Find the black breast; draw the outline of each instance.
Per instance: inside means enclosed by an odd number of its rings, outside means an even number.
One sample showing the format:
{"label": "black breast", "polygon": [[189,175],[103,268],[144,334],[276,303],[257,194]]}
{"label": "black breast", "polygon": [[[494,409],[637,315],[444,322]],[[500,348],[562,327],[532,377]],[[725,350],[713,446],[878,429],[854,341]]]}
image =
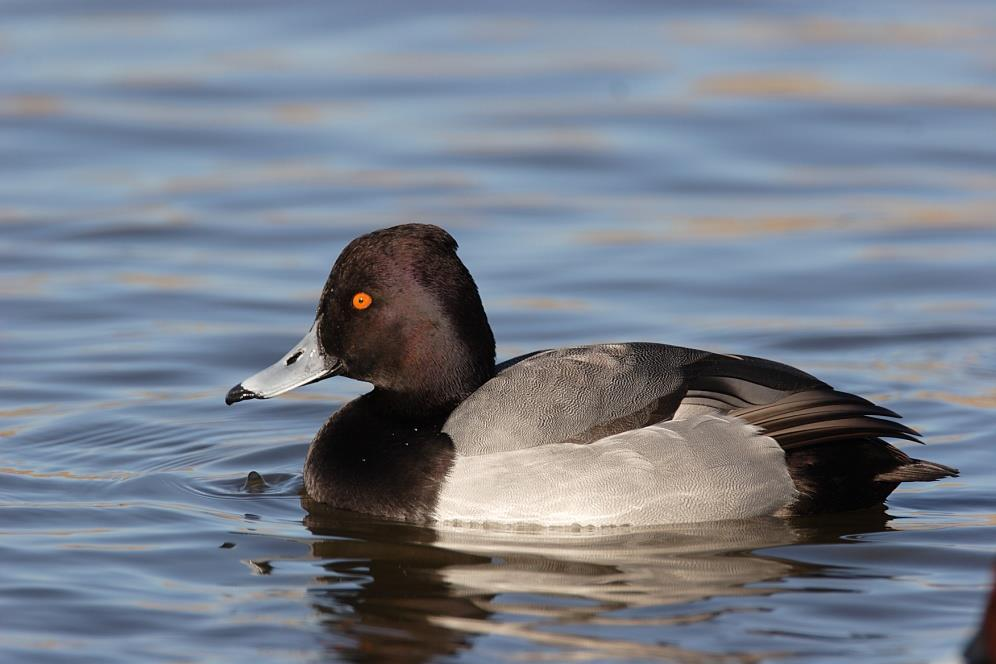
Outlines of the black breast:
{"label": "black breast", "polygon": [[310,448],[304,469],[305,489],[312,499],[334,507],[403,521],[424,522],[432,518],[440,488],[453,462],[455,452],[450,438],[440,430],[446,415],[402,416],[378,404],[376,391],[352,401],[334,414],[317,435]]}

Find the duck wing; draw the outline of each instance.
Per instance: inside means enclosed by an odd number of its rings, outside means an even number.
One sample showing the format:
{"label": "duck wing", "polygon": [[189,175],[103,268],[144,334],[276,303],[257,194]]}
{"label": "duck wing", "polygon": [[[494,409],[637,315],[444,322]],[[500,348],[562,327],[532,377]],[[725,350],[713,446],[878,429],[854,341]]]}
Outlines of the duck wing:
{"label": "duck wing", "polygon": [[793,367],[755,357],[711,354],[696,361],[684,368],[686,392],[672,417],[680,419],[702,412],[720,412],[735,416],[759,428],[777,441],[786,452],[842,441],[882,437],[905,439],[921,443],[918,432],[889,418],[901,418],[899,414],[856,395],[836,390],[829,385]]}
{"label": "duck wing", "polygon": [[721,355],[684,347],[650,343],[625,343],[584,346],[544,351],[513,359],[499,366],[499,372],[454,410],[443,429],[453,440],[459,455],[489,454],[556,443],[588,443],[615,434],[694,413],[720,413],[772,403],[802,390],[830,390],[829,386],[810,375],[786,365],[757,358]]}

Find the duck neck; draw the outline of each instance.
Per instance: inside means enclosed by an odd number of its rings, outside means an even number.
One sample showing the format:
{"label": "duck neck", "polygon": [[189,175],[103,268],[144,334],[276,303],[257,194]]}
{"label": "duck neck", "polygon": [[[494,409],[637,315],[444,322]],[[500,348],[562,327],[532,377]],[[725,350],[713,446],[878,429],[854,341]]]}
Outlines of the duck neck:
{"label": "duck neck", "polygon": [[412,385],[377,386],[370,395],[371,401],[382,414],[408,421],[438,422],[440,427],[452,411],[463,401],[494,375],[493,360],[490,365],[476,368],[472,371],[460,372],[441,370],[436,374]]}
{"label": "duck neck", "polygon": [[494,346],[488,328],[485,343],[467,343],[462,335],[447,335],[443,341],[428,335],[421,337],[419,343],[409,344],[401,355],[398,368],[380,380],[374,380],[375,390],[371,393],[372,401],[384,414],[396,415],[404,419],[445,419],[453,409],[495,375]]}

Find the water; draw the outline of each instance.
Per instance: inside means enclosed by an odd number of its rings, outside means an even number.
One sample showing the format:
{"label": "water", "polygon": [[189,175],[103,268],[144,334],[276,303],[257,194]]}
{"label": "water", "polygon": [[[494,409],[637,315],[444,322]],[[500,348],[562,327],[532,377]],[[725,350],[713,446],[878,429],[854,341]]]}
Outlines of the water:
{"label": "water", "polygon": [[[834,3],[833,9],[775,3],[504,4],[500,7],[249,3],[7,0],[0,8],[0,646],[2,662],[274,662],[394,659],[416,661],[926,662],[954,656],[978,618],[996,545],[994,431],[996,420],[996,13],[991,2]],[[960,479],[899,489],[881,513],[594,533],[436,531],[302,507],[300,471],[309,439],[331,411],[367,387],[337,378],[276,400],[224,407],[226,389],[283,354],[306,330],[329,265],[345,242],[362,231],[412,220],[436,222],[453,232],[481,290],[504,357],[540,347],[597,341],[652,340],[778,358],[904,413],[931,443],[917,454],[964,470]],[[268,486],[245,484],[249,471],[259,471]]]}

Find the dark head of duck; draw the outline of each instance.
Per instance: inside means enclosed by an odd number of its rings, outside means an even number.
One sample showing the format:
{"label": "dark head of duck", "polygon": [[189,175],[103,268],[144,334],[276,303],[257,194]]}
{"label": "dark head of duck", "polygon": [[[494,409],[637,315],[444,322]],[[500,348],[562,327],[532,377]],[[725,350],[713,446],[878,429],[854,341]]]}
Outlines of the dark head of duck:
{"label": "dark head of duck", "polygon": [[379,230],[353,240],[338,257],[323,290],[314,323],[304,338],[277,362],[233,387],[225,403],[273,396],[338,374],[375,385],[372,391],[340,408],[317,434],[305,460],[304,477],[306,492],[313,500],[340,508],[401,520],[424,521],[431,516],[440,478],[445,477],[454,457],[452,441],[440,431],[449,413],[495,373],[495,343],[475,283],[456,254],[457,244],[449,234],[435,226],[412,224]]}
{"label": "dark head of duck", "polygon": [[230,404],[249,398],[268,398],[305,384],[338,375],[372,383],[381,403],[397,413],[446,414],[495,373],[495,343],[475,282],[456,254],[457,243],[446,231],[433,225],[408,224],[371,232],[352,240],[336,260],[322,292],[314,324],[306,337],[278,362],[232,389],[225,400]]}

